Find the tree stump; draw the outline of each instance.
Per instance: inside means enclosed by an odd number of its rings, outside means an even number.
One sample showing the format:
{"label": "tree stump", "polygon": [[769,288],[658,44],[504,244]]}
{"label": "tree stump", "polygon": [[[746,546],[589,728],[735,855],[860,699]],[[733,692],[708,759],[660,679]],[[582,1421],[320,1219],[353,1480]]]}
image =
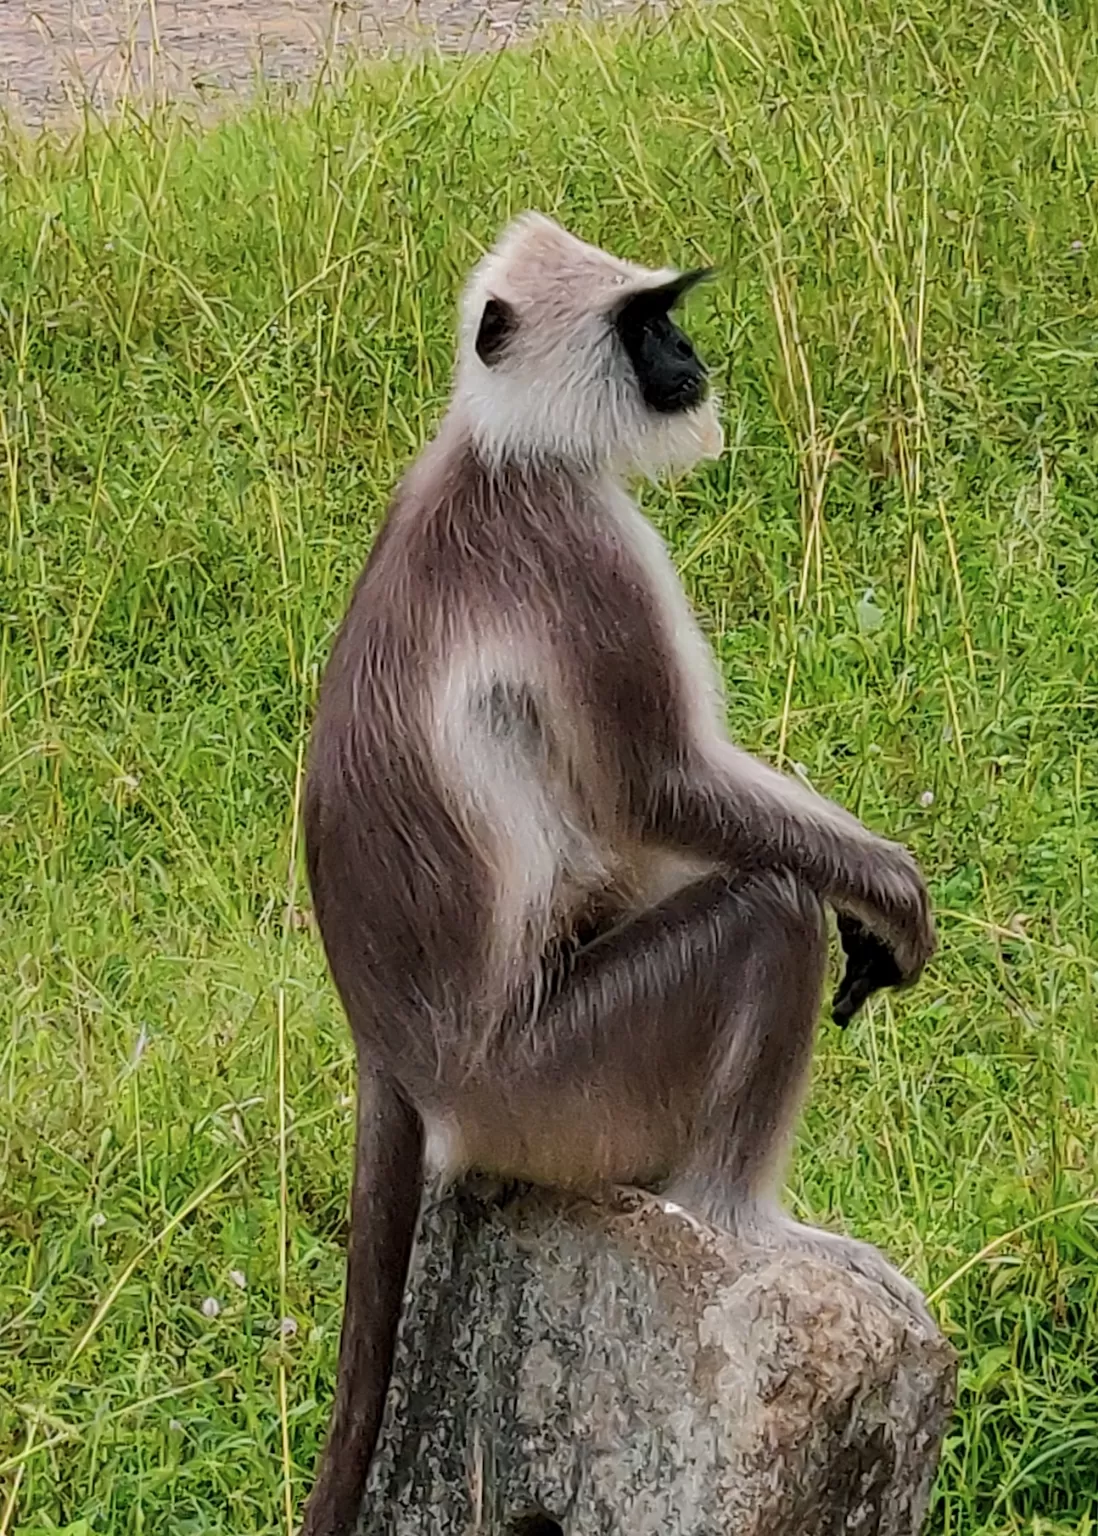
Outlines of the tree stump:
{"label": "tree stump", "polygon": [[922,1524],[955,1391],[955,1355],[945,1340],[874,1285],[823,1259],[765,1253],[707,1227],[653,1197],[625,1190],[601,1204],[526,1189],[501,1201],[468,1183],[426,1208],[417,1244],[382,1437],[371,1474],[361,1527],[363,1536],[865,1536],[916,1536]]}

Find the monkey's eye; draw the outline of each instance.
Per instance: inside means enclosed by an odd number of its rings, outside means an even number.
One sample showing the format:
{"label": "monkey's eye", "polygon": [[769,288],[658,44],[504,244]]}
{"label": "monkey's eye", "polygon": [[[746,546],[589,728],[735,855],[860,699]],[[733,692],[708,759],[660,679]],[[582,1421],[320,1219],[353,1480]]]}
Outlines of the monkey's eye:
{"label": "monkey's eye", "polygon": [[492,367],[497,363],[503,354],[510,338],[517,328],[518,320],[514,309],[504,301],[496,297],[490,297],[485,304],[478,329],[475,345],[476,353],[485,366]]}

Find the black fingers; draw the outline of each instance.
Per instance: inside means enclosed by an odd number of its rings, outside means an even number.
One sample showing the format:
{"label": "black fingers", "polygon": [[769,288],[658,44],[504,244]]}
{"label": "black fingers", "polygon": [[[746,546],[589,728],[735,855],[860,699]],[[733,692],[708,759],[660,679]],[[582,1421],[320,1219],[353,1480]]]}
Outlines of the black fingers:
{"label": "black fingers", "polygon": [[846,956],[845,973],[833,999],[832,1016],[835,1023],[843,1028],[859,1010],[870,995],[880,989],[902,985],[904,978],[889,947],[855,918],[840,913],[837,920],[842,946]]}

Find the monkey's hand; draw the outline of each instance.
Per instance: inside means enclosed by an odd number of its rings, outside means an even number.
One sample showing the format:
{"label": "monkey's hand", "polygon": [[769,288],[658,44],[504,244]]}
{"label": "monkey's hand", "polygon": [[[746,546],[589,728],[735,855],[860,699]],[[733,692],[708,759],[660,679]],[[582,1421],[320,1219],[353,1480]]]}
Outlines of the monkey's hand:
{"label": "monkey's hand", "polygon": [[903,976],[892,952],[884,942],[866,928],[857,918],[841,913],[836,918],[840,937],[846,959],[845,972],[833,999],[832,1014],[834,1022],[842,1028],[846,1025],[872,993],[882,988],[903,985]]}
{"label": "monkey's hand", "polygon": [[862,900],[852,903],[837,901],[839,934],[846,957],[845,973],[833,1002],[833,1019],[844,1026],[872,993],[885,987],[905,987],[915,983],[937,947],[935,927],[925,883],[914,859],[901,845],[875,841],[873,867],[866,880]]}

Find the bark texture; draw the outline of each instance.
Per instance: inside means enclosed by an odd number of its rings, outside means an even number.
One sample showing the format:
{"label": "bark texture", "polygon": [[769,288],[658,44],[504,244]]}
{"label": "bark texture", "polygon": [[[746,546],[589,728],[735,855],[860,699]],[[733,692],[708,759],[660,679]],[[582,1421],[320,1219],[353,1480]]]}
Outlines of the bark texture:
{"label": "bark texture", "polygon": [[362,1518],[362,1536],[895,1536],[915,1536],[921,1527],[955,1390],[955,1357],[949,1346],[871,1284],[819,1258],[768,1255],[707,1228],[651,1197],[625,1191],[603,1205],[521,1190],[504,1200],[467,1185],[426,1209],[417,1246],[387,1416]]}

